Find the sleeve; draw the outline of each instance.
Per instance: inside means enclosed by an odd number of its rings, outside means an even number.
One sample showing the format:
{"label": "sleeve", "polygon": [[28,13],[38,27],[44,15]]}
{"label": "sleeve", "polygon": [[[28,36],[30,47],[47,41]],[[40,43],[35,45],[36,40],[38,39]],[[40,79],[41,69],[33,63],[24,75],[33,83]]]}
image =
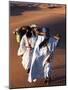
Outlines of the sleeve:
{"label": "sleeve", "polygon": [[25,50],[26,49],[24,43],[25,45],[24,38],[23,36],[20,43],[20,44],[17,55],[20,56],[24,54]]}
{"label": "sleeve", "polygon": [[54,40],[52,47],[52,52],[54,52],[57,46],[58,42],[58,40]]}
{"label": "sleeve", "polygon": [[39,46],[36,50],[36,54],[38,58],[40,55]]}
{"label": "sleeve", "polygon": [[57,46],[58,42],[58,40],[53,38],[50,38],[48,45],[49,50],[51,53],[54,52]]}

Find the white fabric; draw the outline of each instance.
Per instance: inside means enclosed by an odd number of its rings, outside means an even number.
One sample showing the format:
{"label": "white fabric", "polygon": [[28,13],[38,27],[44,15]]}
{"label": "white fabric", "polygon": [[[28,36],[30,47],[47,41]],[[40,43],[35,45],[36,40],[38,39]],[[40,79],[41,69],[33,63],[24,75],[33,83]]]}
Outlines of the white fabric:
{"label": "white fabric", "polygon": [[30,64],[31,60],[31,55],[32,57],[31,53],[32,54],[30,50],[30,48],[27,48],[23,56],[22,57],[22,64],[26,71],[28,68],[29,68],[31,63]]}
{"label": "white fabric", "polygon": [[29,46],[28,43],[26,35],[24,35],[21,40],[19,49],[18,50],[18,56],[24,55],[22,57],[22,64],[25,69],[25,70],[29,68],[31,63],[31,58],[33,50],[36,40],[37,39],[33,37],[29,39],[29,43],[31,44],[32,49],[28,48],[25,48]]}
{"label": "white fabric", "polygon": [[[34,67],[35,70],[36,68],[37,70],[37,68],[34,63],[37,61],[36,60],[40,54],[39,51],[39,44],[43,41],[45,37],[43,36],[41,36],[39,35],[37,40],[36,43],[33,54],[31,66],[30,71],[28,77],[28,81],[31,82],[32,82],[33,78],[32,80],[32,74],[35,74],[35,72],[32,73]],[[40,62],[37,62],[37,64],[38,63]],[[40,64],[38,64],[38,65],[39,65]]]}
{"label": "white fabric", "polygon": [[50,71],[51,68],[50,63],[46,62],[44,66],[44,77],[45,79],[49,77]]}
{"label": "white fabric", "polygon": [[49,41],[48,46],[49,50],[52,54],[53,51],[54,53],[56,46],[57,48],[58,40],[52,37],[49,39]]}
{"label": "white fabric", "polygon": [[[50,71],[50,63],[48,63],[45,65],[46,61],[50,56],[52,52],[54,52],[55,49],[57,45],[58,41],[56,39],[52,38],[50,38],[48,43],[48,47],[41,48],[41,50],[39,50],[39,44],[44,40],[44,36],[38,36],[38,40],[37,41],[34,49],[34,52],[33,52],[32,63],[31,63],[31,68],[30,68],[30,71],[28,76],[28,82],[30,82],[31,83],[34,79],[43,78],[43,77],[45,78],[48,77],[49,74],[49,71]],[[48,48],[48,49],[47,49]],[[45,66],[44,65],[45,65]]]}
{"label": "white fabric", "polygon": [[[43,36],[41,36],[39,35],[37,40],[35,46],[32,59],[32,65],[35,59],[37,55],[38,57],[39,51],[38,53],[39,49],[38,51],[39,47],[39,44],[43,41],[45,37]],[[36,52],[37,52],[37,53],[36,54]]]}

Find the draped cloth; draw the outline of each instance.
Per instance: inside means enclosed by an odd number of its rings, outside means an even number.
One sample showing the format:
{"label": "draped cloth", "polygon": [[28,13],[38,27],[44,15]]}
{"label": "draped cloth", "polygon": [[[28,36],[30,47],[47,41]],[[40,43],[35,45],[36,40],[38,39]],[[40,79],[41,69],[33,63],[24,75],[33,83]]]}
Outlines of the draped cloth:
{"label": "draped cloth", "polygon": [[[38,36],[38,38],[36,42],[36,44],[34,49],[33,56],[32,56],[32,62],[31,63],[30,71],[28,75],[28,82],[30,82],[31,83],[34,79],[44,78],[45,77],[46,78],[46,76],[48,76],[50,70],[50,63],[48,63],[45,65],[46,61],[50,56],[52,52],[54,52],[55,49],[57,45],[58,42],[59,41],[53,38],[50,38],[48,43],[48,47],[46,46],[40,49],[39,51],[39,45],[44,40],[45,37],[44,36]],[[45,67],[44,67],[45,66]],[[47,68],[47,69],[46,69]]]}
{"label": "draped cloth", "polygon": [[[29,38],[29,41],[26,36],[27,35],[24,35],[21,40],[20,44],[17,55],[20,56],[22,55],[22,64],[25,70],[28,70],[26,69],[30,68],[31,62],[32,58],[31,60],[33,52],[34,45],[35,47],[36,38],[34,37]],[[29,48],[29,44],[30,44],[32,48]]]}
{"label": "draped cloth", "polygon": [[44,76],[42,65],[41,63],[43,62],[41,62],[43,59],[40,59],[43,58],[42,54],[40,58],[39,60],[40,53],[39,50],[39,44],[44,40],[45,36],[41,36],[39,35],[37,40],[35,46],[33,53],[31,65],[29,74],[28,75],[28,81],[31,82],[32,82],[33,79],[42,77],[43,74]]}

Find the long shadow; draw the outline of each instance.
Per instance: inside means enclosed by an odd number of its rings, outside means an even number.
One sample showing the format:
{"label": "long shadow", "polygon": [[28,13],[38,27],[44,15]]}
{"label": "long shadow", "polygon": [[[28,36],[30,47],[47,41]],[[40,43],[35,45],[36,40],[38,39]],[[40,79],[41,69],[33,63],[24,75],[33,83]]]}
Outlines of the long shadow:
{"label": "long shadow", "polygon": [[59,76],[61,77],[57,77],[52,81],[57,81],[57,82],[65,80],[63,81],[66,81],[66,76]]}
{"label": "long shadow", "polygon": [[66,85],[66,76],[60,76],[62,77],[57,77],[50,82],[48,82],[48,86],[59,86]]}
{"label": "long shadow", "polygon": [[55,67],[53,68],[55,69],[65,69],[65,65],[60,65]]}
{"label": "long shadow", "polygon": [[10,16],[15,16],[23,14],[25,11],[33,11],[40,10],[39,4],[34,4],[36,3],[31,4],[27,3],[27,4],[24,3],[20,4],[22,3],[18,4],[12,3],[10,1],[9,5],[10,3],[9,7],[10,5]]}

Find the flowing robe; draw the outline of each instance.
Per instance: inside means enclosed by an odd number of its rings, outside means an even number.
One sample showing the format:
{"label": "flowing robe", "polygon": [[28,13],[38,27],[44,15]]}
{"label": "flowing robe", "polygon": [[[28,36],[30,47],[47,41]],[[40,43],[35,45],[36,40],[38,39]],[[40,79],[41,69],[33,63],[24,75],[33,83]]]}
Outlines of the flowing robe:
{"label": "flowing robe", "polygon": [[[51,37],[48,42],[48,45],[44,47],[42,47],[39,51],[39,44],[43,41],[45,37],[43,36],[38,36],[38,37],[34,50],[32,60],[30,71],[28,77],[28,82],[32,83],[31,82],[35,79],[43,78],[47,78],[45,77],[48,76],[50,71],[50,63],[45,64],[47,59],[49,58],[52,53],[52,51],[53,53],[57,45],[58,41],[59,40],[55,40],[57,39]],[[45,66],[44,67],[44,65],[45,65]]]}
{"label": "flowing robe", "polygon": [[[22,64],[26,71],[29,67],[30,69],[31,62],[31,58],[33,53],[33,49],[35,45],[36,39],[35,37],[31,37],[29,40],[29,43],[28,42],[26,35],[24,35],[21,40],[20,45],[18,50],[18,54],[17,52],[18,56],[22,56]],[[30,44],[32,48],[29,47],[29,44],[30,42]]]}

